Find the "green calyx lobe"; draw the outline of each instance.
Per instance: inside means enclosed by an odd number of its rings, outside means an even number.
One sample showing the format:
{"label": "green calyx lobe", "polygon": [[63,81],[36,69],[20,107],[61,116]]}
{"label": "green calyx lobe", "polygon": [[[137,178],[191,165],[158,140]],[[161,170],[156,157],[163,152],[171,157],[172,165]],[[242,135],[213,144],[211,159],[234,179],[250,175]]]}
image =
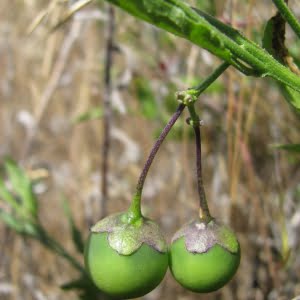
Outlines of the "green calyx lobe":
{"label": "green calyx lobe", "polygon": [[159,252],[163,253],[167,252],[167,245],[163,235],[158,225],[151,220],[143,217],[136,218],[129,212],[124,213],[120,213],[109,216],[101,220],[91,228],[91,233],[108,233],[107,239],[108,239],[109,246],[122,255],[130,255],[137,251],[143,244],[145,244],[153,248]]}
{"label": "green calyx lobe", "polygon": [[196,219],[184,225],[180,230],[176,232],[172,240],[172,243],[183,237],[187,251],[194,253],[202,253],[206,252],[215,245],[219,245],[228,251],[234,254],[239,252],[239,244],[237,239],[235,235],[228,227],[224,225],[220,225],[214,218],[207,220]]}

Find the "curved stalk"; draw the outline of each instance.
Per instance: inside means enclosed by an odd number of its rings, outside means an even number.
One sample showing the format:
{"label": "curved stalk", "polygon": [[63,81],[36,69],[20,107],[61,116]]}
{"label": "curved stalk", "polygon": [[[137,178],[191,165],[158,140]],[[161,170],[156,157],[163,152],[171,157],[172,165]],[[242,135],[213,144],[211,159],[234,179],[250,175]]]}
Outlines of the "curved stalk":
{"label": "curved stalk", "polygon": [[199,218],[205,222],[209,222],[212,218],[210,214],[209,209],[206,198],[203,182],[202,172],[201,147],[201,139],[200,126],[201,126],[199,118],[194,108],[194,105],[189,105],[188,108],[191,116],[189,124],[193,126],[195,136],[196,152],[196,168],[197,180],[197,184],[199,199]]}
{"label": "curved stalk", "polygon": [[139,178],[138,183],[136,187],[136,191],[132,200],[132,202],[128,210],[130,220],[134,221],[142,217],[141,208],[141,200],[142,192],[145,180],[156,154],[158,151],[164,140],[179,117],[186,106],[184,104],[180,104],[175,112],[161,133],[158,139],[155,143],[151,151],[142,171]]}

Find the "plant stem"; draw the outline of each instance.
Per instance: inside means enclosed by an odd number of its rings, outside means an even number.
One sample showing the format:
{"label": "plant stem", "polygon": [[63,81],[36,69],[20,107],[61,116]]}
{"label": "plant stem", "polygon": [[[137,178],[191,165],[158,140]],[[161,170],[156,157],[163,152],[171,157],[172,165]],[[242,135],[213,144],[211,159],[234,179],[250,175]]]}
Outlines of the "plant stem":
{"label": "plant stem", "polygon": [[113,62],[113,49],[115,25],[115,18],[114,9],[110,4],[108,10],[109,15],[108,32],[106,47],[105,67],[104,74],[104,85],[105,89],[104,94],[104,101],[103,106],[104,110],[103,123],[103,134],[102,161],[102,179],[101,183],[102,199],[101,204],[100,219],[106,215],[106,209],[108,198],[108,186],[109,160],[110,144],[111,136],[110,138],[112,112],[111,105],[112,84],[111,81],[111,69]]}
{"label": "plant stem", "polygon": [[[250,40],[247,39],[236,30],[229,26],[203,12],[197,10],[197,13],[205,18],[210,24],[212,31],[214,27],[220,31],[220,36],[226,48],[231,51],[234,57],[232,58],[238,63],[243,63],[243,66],[247,65],[257,72],[257,76],[264,77],[269,76],[285,84],[298,91],[300,91],[300,78],[289,70],[289,69],[281,64],[276,60],[267,52],[259,46]],[[196,41],[191,41],[193,42],[197,44]],[[243,73],[242,66],[240,66],[242,71]],[[234,64],[235,67],[238,67]]]}
{"label": "plant stem", "polygon": [[205,90],[221,75],[230,65],[229,63],[225,62],[223,62],[218,68],[214,70],[212,74],[211,74],[202,82],[197,86],[193,88],[193,89],[197,91],[197,97],[199,97],[201,93]]}
{"label": "plant stem", "polygon": [[299,22],[293,13],[289,8],[287,4],[286,4],[284,0],[273,0],[274,5],[275,5],[280,12],[282,16],[285,20],[291,27],[299,39],[300,37],[300,24]]}
{"label": "plant stem", "polygon": [[159,137],[155,143],[151,151],[142,171],[139,178],[138,183],[136,187],[136,191],[133,197],[132,202],[128,210],[130,216],[130,220],[136,220],[142,218],[141,207],[141,200],[142,192],[145,180],[152,163],[158,151],[164,140],[177,120],[186,106],[184,104],[180,104],[177,109],[175,113],[174,113],[165,127],[162,131]]}
{"label": "plant stem", "polygon": [[197,183],[199,199],[199,218],[205,222],[209,222],[212,218],[210,214],[207,202],[204,188],[203,183],[202,172],[201,149],[201,141],[200,126],[201,126],[199,118],[194,108],[194,104],[192,104],[188,106],[188,108],[190,113],[191,119],[190,117],[191,122],[190,123],[193,127],[195,136],[196,152],[196,165]]}

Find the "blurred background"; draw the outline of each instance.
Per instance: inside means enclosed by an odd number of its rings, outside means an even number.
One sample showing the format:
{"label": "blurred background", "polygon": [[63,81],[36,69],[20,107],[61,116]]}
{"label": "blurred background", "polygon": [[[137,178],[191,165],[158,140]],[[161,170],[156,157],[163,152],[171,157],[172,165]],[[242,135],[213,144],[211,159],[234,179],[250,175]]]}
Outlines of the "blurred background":
{"label": "blurred background", "polygon": [[[10,197],[4,192],[12,192],[18,206],[25,200],[10,190],[16,187],[14,177],[19,176],[26,187],[33,185],[34,194],[29,197],[39,207],[32,213],[41,225],[76,261],[83,262],[80,252],[80,241],[74,244],[74,227],[82,233],[82,240],[86,239],[91,225],[104,215],[124,210],[128,207],[143,165],[156,138],[176,108],[175,92],[197,84],[214,70],[221,62],[207,52],[181,39],[137,20],[118,9],[114,9],[114,18],[105,1],[98,2],[55,0],[15,0],[0,2],[0,147],[1,175],[6,188],[1,187],[0,198]],[[183,289],[174,281],[169,272],[160,286],[142,299],[283,299],[291,299],[300,295],[300,153],[276,149],[274,145],[300,142],[300,122],[283,98],[275,82],[267,79],[247,78],[230,67],[198,100],[197,110],[205,124],[202,128],[203,174],[206,193],[213,216],[232,227],[238,236],[242,251],[241,265],[234,279],[222,289],[209,295],[198,295]],[[59,249],[46,244],[43,233],[31,231],[30,222],[25,217],[19,221],[17,213],[1,198],[0,209],[4,221],[0,221],[0,300],[80,299],[78,289],[62,290],[60,286],[77,278],[78,270],[59,254]],[[171,132],[157,155],[146,182],[143,197],[143,212],[161,225],[169,242],[179,227],[196,216],[198,204],[196,183],[193,132],[185,122],[188,115],[186,111]],[[206,11],[240,30],[249,38],[261,44],[265,22],[277,12],[270,1],[249,0],[203,1],[185,1]],[[286,44],[296,60],[300,60],[300,42],[287,27]],[[300,19],[300,7],[295,0],[289,4]],[[107,51],[109,38],[113,40],[111,50]],[[109,26],[115,23],[113,34],[109,33]],[[107,64],[109,53],[114,58]],[[16,162],[5,160],[8,156]]]}

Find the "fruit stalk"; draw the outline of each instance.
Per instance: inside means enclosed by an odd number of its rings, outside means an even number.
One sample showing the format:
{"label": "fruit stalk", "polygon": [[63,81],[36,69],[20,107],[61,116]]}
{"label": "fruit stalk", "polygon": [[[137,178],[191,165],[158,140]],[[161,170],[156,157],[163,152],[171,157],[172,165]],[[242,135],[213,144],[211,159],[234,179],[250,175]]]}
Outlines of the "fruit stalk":
{"label": "fruit stalk", "polygon": [[210,214],[207,202],[203,183],[202,170],[202,162],[201,158],[202,154],[201,145],[201,135],[200,128],[201,124],[198,116],[194,108],[194,104],[192,104],[188,106],[188,107],[190,114],[189,124],[193,126],[195,136],[196,152],[196,168],[197,180],[197,184],[199,199],[199,215],[200,219],[206,222],[210,221],[212,218]]}
{"label": "fruit stalk", "polygon": [[146,162],[139,178],[138,183],[136,187],[136,191],[133,197],[132,202],[128,210],[129,214],[131,215],[131,219],[138,219],[142,217],[141,210],[141,197],[144,184],[146,178],[149,170],[154,159],[158,151],[164,140],[179,117],[185,108],[185,104],[180,104],[177,108],[176,112],[174,113],[165,127],[162,131],[159,137],[155,143],[152,149]]}

